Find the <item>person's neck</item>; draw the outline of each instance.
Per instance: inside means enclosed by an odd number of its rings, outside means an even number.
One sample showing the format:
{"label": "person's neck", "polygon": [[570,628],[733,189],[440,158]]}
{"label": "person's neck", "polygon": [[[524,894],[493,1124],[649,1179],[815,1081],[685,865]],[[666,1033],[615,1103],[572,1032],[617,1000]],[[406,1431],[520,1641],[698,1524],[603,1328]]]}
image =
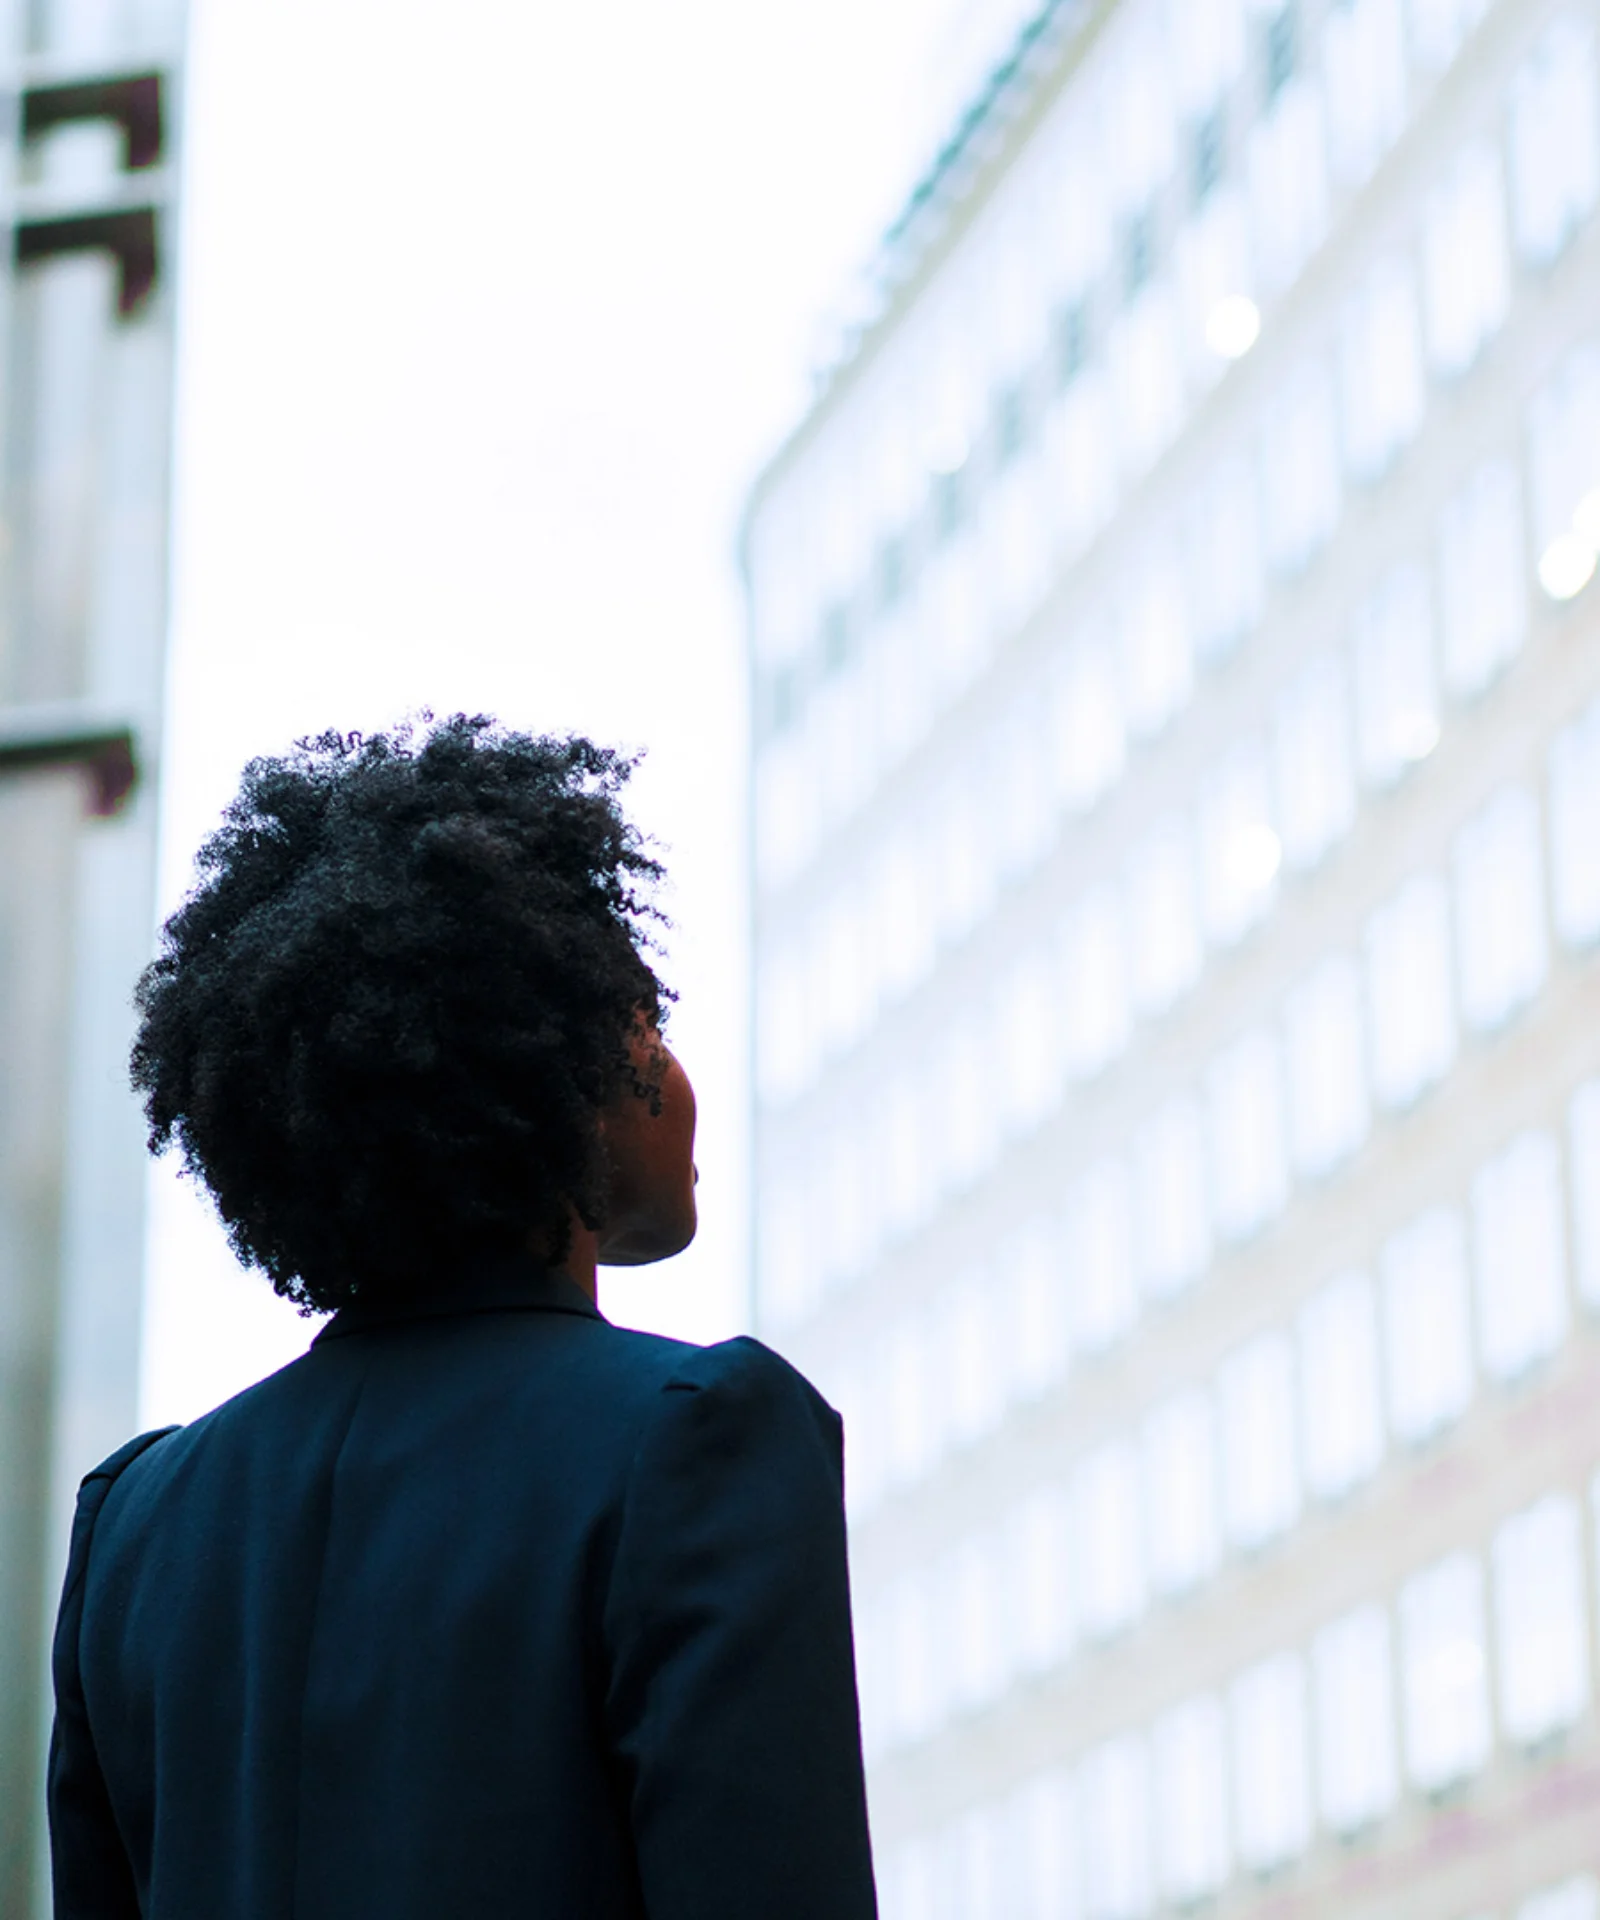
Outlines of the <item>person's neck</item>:
{"label": "person's neck", "polygon": [[598,1239],[597,1231],[586,1226],[573,1209],[569,1214],[569,1239],[567,1251],[558,1267],[573,1280],[591,1301],[597,1302]]}

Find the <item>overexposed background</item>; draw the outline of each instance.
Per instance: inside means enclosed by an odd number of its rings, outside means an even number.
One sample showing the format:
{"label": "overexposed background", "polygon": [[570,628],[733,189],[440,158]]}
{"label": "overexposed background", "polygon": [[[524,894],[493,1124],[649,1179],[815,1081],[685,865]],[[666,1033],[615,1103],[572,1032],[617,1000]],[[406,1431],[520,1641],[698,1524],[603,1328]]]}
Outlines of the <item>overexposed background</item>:
{"label": "overexposed background", "polygon": [[[449,9],[398,0],[195,0],[187,102],[172,676],[164,784],[163,912],[181,897],[196,849],[252,756],[331,725],[371,730],[414,708],[487,710],[532,731],[574,729],[649,752],[633,791],[633,816],[664,844],[672,877],[670,977],[683,994],[672,1034],[701,1094],[702,1233],[669,1268],[603,1277],[602,1303],[616,1319],[707,1340],[738,1330],[746,1315],[744,677],[734,542],[747,481],[799,410],[857,269],[960,105],[1030,8],[1016,0],[788,0],[756,8],[723,0],[579,7],[462,0]],[[301,1350],[313,1329],[236,1266],[205,1203],[165,1165],[154,1176],[142,1415],[145,1425],[191,1417]]]}

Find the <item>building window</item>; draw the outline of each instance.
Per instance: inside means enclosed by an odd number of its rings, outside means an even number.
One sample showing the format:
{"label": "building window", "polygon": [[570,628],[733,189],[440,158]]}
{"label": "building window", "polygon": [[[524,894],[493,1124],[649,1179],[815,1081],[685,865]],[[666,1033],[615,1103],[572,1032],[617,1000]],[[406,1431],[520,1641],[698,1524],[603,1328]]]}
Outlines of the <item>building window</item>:
{"label": "building window", "polygon": [[1321,1177],[1350,1157],[1364,1141],[1369,1127],[1360,974],[1355,962],[1342,956],[1329,957],[1288,998],[1286,1017],[1290,1134],[1296,1169],[1307,1178]]}
{"label": "building window", "polygon": [[1600,345],[1589,344],[1570,352],[1534,394],[1527,411],[1531,506],[1539,579],[1547,594],[1558,600],[1570,599],[1589,580],[1600,539]]}
{"label": "building window", "polygon": [[[1147,286],[1114,324],[1108,342],[1108,356],[1116,397],[1115,411],[1125,476],[1143,471],[1167,446],[1180,424],[1182,407],[1181,370],[1173,296],[1163,280]],[[1104,460],[1108,449],[1102,445],[1099,456]]]}
{"label": "building window", "polygon": [[1066,1372],[1070,1355],[1069,1303],[1059,1234],[1051,1217],[1040,1215],[1032,1219],[1004,1246],[1002,1259],[1010,1280],[1011,1309],[1006,1316],[1013,1340],[1010,1374],[1017,1395],[1028,1400],[1047,1392]]}
{"label": "building window", "polygon": [[1437,1208],[1425,1212],[1387,1242],[1382,1255],[1384,1355],[1389,1418],[1396,1437],[1403,1442],[1420,1445],[1460,1416],[1470,1402],[1474,1387],[1470,1298],[1464,1229],[1459,1215],[1453,1209]]}
{"label": "building window", "polygon": [[1575,1239],[1574,1258],[1579,1293],[1591,1311],[1600,1311],[1600,1080],[1588,1080],[1573,1095],[1569,1111],[1570,1181]]}
{"label": "building window", "polygon": [[1257,1550],[1292,1527],[1301,1503],[1296,1467],[1295,1399],[1293,1353],[1287,1336],[1275,1333],[1259,1336],[1237,1350],[1220,1368],[1217,1383],[1220,1418],[1222,1511],[1225,1532],[1231,1545],[1243,1551]]}
{"label": "building window", "polygon": [[1545,977],[1547,960],[1538,803],[1526,789],[1514,786],[1503,789],[1457,835],[1454,852],[1458,975],[1462,1016],[1468,1025],[1481,1032],[1493,1031],[1539,992]]}
{"label": "building window", "polygon": [[1434,659],[1433,605],[1427,571],[1420,563],[1405,563],[1390,570],[1356,611],[1353,633],[1358,750],[1363,778],[1380,789],[1392,785],[1433,750],[1439,738],[1440,718]]}
{"label": "building window", "polygon": [[1199,922],[1195,851],[1191,824],[1185,816],[1173,815],[1159,822],[1131,849],[1126,884],[1129,929],[1128,979],[1135,1010],[1146,1017],[1162,1013],[1196,982],[1203,967],[1203,952]]}
{"label": "building window", "polygon": [[1191,1590],[1215,1572],[1220,1556],[1220,1541],[1214,1416],[1209,1395],[1195,1387],[1158,1405],[1145,1421],[1143,1440],[1149,1574],[1152,1586],[1159,1593],[1171,1597]]}
{"label": "building window", "polygon": [[1298,1331],[1303,1451],[1308,1492],[1324,1501],[1340,1497],[1378,1470],[1384,1447],[1377,1304],[1374,1286],[1368,1275],[1351,1272],[1332,1280],[1311,1297],[1299,1315]]}
{"label": "building window", "polygon": [[1228,1826],[1225,1718],[1220,1701],[1207,1695],[1187,1702],[1161,1717],[1152,1731],[1156,1837],[1160,1890],[1166,1900],[1179,1909],[1186,1909],[1220,1890],[1229,1876],[1231,1861]]}
{"label": "building window", "polygon": [[1007,1550],[1010,1609],[1007,1628],[1016,1664],[1025,1673],[1042,1673],[1060,1663],[1070,1651],[1073,1637],[1073,1611],[1068,1572],[1071,1565],[1071,1507],[1063,1489],[1047,1486],[1035,1489],[1013,1511],[1007,1522]]}
{"label": "building window", "polygon": [[1471,367],[1483,345],[1502,325],[1510,304],[1511,286],[1504,184],[1498,151],[1489,142],[1478,142],[1462,153],[1427,206],[1423,238],[1423,274],[1428,356],[1433,369],[1444,378],[1457,378]]}
{"label": "building window", "polygon": [[1384,1609],[1369,1605],[1332,1623],[1317,1635],[1312,1651],[1319,1797],[1322,1819],[1330,1831],[1344,1838],[1371,1827],[1393,1808],[1398,1791],[1390,1622]]}
{"label": "building window", "polygon": [[1081,298],[1066,304],[1057,310],[1053,332],[1055,369],[1058,387],[1066,387],[1075,380],[1087,364],[1090,350],[1090,326],[1087,302]]}
{"label": "building window", "polygon": [[1003,1417],[1005,1398],[1005,1358],[1001,1344],[1002,1335],[987,1275],[981,1270],[970,1273],[946,1290],[935,1306],[933,1331],[937,1347],[938,1395],[943,1411],[943,1423],[953,1444],[970,1445],[988,1433]]}
{"label": "building window", "polygon": [[1063,1230],[1066,1272],[1072,1277],[1071,1311],[1074,1348],[1083,1353],[1102,1352],[1130,1332],[1138,1313],[1138,1295],[1133,1266],[1133,1225],[1131,1183],[1125,1162],[1107,1156],[1094,1162],[1069,1190],[1065,1203]]}
{"label": "building window", "polygon": [[1080,1877],[1078,1810],[1074,1779],[1064,1769],[1053,1769],[1030,1781],[1011,1801],[1010,1812],[1013,1863],[1012,1904],[1005,1912],[1017,1914],[1019,1920],[1057,1920],[1057,1916],[1073,1910],[1079,1897]]}
{"label": "building window", "polygon": [[955,1911],[974,1920],[1004,1920],[1005,1910],[1003,1894],[1006,1863],[1001,1809],[986,1806],[972,1809],[957,1822],[947,1837],[943,1895],[954,1904]]}
{"label": "building window", "polygon": [[1183,587],[1172,561],[1158,553],[1136,571],[1136,582],[1126,600],[1119,623],[1124,712],[1131,732],[1148,738],[1161,732],[1188,699],[1191,690],[1193,661]]}
{"label": "building window", "polygon": [[1266,20],[1263,37],[1264,98],[1269,106],[1278,99],[1294,76],[1297,66],[1297,45],[1296,22],[1292,5],[1284,5]]}
{"label": "building window", "polygon": [[1293,376],[1267,412],[1263,447],[1266,554],[1273,571],[1283,575],[1298,574],[1332,535],[1340,513],[1339,443],[1332,383],[1324,367],[1311,363]]}
{"label": "building window", "polygon": [[1443,882],[1433,876],[1417,876],[1369,920],[1365,940],[1370,1013],[1374,1091],[1381,1105],[1393,1109],[1406,1107],[1450,1069],[1456,1048],[1448,893]]}
{"label": "building window", "polygon": [[1269,1034],[1258,1032],[1246,1036],[1215,1061],[1207,1077],[1213,1171],[1213,1203],[1217,1231],[1223,1240],[1240,1241],[1255,1233],[1287,1203],[1288,1190],[1284,1142],[1281,1064],[1277,1047]]}
{"label": "building window", "polygon": [[1130,1626],[1144,1610],[1145,1596],[1138,1455],[1131,1442],[1121,1441],[1104,1445],[1084,1458],[1074,1475],[1072,1495],[1074,1520],[1078,1628],[1088,1640],[1102,1640]]}
{"label": "building window", "polygon": [[1526,631],[1528,594],[1520,485],[1515,468],[1506,461],[1490,461],[1479,467],[1442,511],[1439,532],[1439,568],[1443,680],[1452,697],[1465,700],[1481,694],[1521,650]]}
{"label": "building window", "polygon": [[1123,235],[1123,290],[1125,298],[1132,300],[1147,286],[1154,270],[1157,228],[1155,209],[1151,207],[1143,210],[1128,221]]}
{"label": "building window", "polygon": [[1344,447],[1349,469],[1356,479],[1370,484],[1387,471],[1400,449],[1414,437],[1422,421],[1425,393],[1416,299],[1408,267],[1393,259],[1382,266],[1352,297],[1344,318],[1342,358]]}
{"label": "building window", "polygon": [[1192,207],[1201,208],[1222,180],[1226,164],[1226,121],[1223,109],[1219,105],[1196,121],[1191,132],[1190,193]]}
{"label": "building window", "polygon": [[1571,947],[1587,947],[1600,938],[1600,701],[1593,702],[1555,737],[1550,754],[1550,786],[1552,885],[1555,924],[1562,939]]}
{"label": "building window", "polygon": [[1133,1142],[1135,1255],[1141,1291],[1153,1300],[1171,1299],[1199,1279],[1210,1260],[1211,1243],[1203,1132],[1199,1104],[1189,1095],[1175,1095],[1140,1128]]}
{"label": "building window", "polygon": [[914,1483],[926,1474],[936,1458],[939,1445],[936,1364],[926,1317],[921,1313],[907,1313],[887,1334],[884,1345],[883,1386],[886,1401],[884,1430],[889,1476],[893,1482],[903,1485]]}
{"label": "building window", "polygon": [[1477,1560],[1461,1551],[1408,1581],[1399,1595],[1403,1719],[1407,1771],[1414,1784],[1425,1793],[1439,1793],[1476,1772],[1489,1757],[1491,1737],[1485,1651],[1483,1576]]}
{"label": "building window", "polygon": [[1530,261],[1541,263],[1555,257],[1593,205],[1600,182],[1600,127],[1597,123],[1594,42],[1590,25],[1570,12],[1554,20],[1513,77],[1511,88],[1511,174],[1513,223],[1520,251]]}
{"label": "building window", "polygon": [[1219,462],[1194,500],[1189,517],[1185,547],[1186,586],[1196,658],[1211,665],[1229,656],[1258,620],[1264,592],[1259,493],[1253,467],[1242,458],[1233,457]]}
{"label": "building window", "polygon": [[933,1730],[943,1713],[942,1675],[945,1652],[941,1645],[941,1624],[935,1620],[934,1592],[926,1570],[918,1568],[901,1575],[884,1595],[880,1644],[884,1661],[882,1689],[886,1741],[896,1746],[920,1740]]}
{"label": "building window", "polygon": [[1472,1200],[1479,1350],[1485,1373],[1501,1381],[1514,1379],[1554,1351],[1565,1337],[1568,1321],[1561,1175],[1556,1141],[1545,1132],[1530,1130],[1519,1135],[1504,1151],[1482,1168],[1473,1183]]}
{"label": "building window", "polygon": [[1266,1874],[1281,1868],[1305,1850],[1311,1835],[1311,1806],[1304,1669],[1298,1656],[1284,1654],[1261,1663],[1243,1673],[1230,1689],[1235,1831],[1239,1863],[1256,1874]]}
{"label": "building window", "polygon": [[1248,184],[1256,258],[1266,292],[1277,292],[1295,278],[1321,241],[1327,225],[1327,181],[1324,120],[1320,95],[1308,81],[1297,81],[1286,86],[1253,131],[1248,152]]}
{"label": "building window", "polygon": [[1089,891],[1068,911],[1062,930],[1063,958],[1060,1018],[1065,1066],[1069,1079],[1084,1080],[1097,1073],[1126,1046],[1129,1029],[1127,949],[1122,903],[1118,890],[1106,883]]}
{"label": "building window", "polygon": [[1041,945],[1021,952],[1006,968],[995,997],[998,1078],[1009,1127],[1016,1132],[1037,1126],[1053,1108],[1060,1094],[1062,1065],[1058,1019],[1059,995],[1052,953]]}
{"label": "building window", "polygon": [[1086,1756],[1078,1775],[1082,1819],[1084,1920],[1141,1920],[1150,1910],[1152,1896],[1148,1762],[1143,1742],[1131,1734],[1106,1743]]}
{"label": "building window", "polygon": [[1113,785],[1122,772],[1125,755],[1125,728],[1112,656],[1104,642],[1092,638],[1078,641],[1062,658],[1053,677],[1048,697],[1051,715],[1052,761],[1057,771],[1058,793],[1062,804],[1073,813],[1085,812]]}
{"label": "building window", "polygon": [[1289,867],[1302,871],[1313,869],[1355,822],[1356,798],[1352,759],[1350,700],[1345,666],[1339,655],[1328,651],[1309,661],[1278,702],[1273,739],[1274,788],[1284,857]]}
{"label": "building window", "polygon": [[1270,779],[1266,757],[1258,745],[1251,744],[1238,747],[1205,781],[1200,796],[1200,837],[1202,897],[1207,936],[1215,946],[1232,946],[1269,911],[1275,897],[1282,847],[1272,823]]}
{"label": "building window", "polygon": [[1583,1528],[1579,1505],[1567,1495],[1551,1494],[1498,1527],[1492,1545],[1496,1663],[1501,1728],[1509,1739],[1524,1747],[1536,1745],[1581,1719],[1589,1703],[1590,1683]]}
{"label": "building window", "polygon": [[1351,188],[1363,184],[1404,127],[1406,116],[1406,77],[1404,30],[1398,0],[1348,0],[1328,13],[1323,28],[1323,73],[1329,123],[1330,160],[1336,175]]}
{"label": "building window", "polygon": [[1011,1637],[1003,1628],[1002,1564],[994,1537],[987,1530],[971,1534],[960,1542],[944,1564],[949,1638],[947,1684],[951,1706],[958,1711],[974,1712],[993,1700],[1002,1690],[1006,1681],[1005,1661],[1012,1647]]}

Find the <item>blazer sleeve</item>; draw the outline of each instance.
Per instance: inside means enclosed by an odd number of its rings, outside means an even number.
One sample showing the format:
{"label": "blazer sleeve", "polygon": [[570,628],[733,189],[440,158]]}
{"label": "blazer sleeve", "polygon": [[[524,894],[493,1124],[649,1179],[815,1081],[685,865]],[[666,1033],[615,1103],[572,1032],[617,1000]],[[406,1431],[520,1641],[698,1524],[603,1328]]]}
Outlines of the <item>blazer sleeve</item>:
{"label": "blazer sleeve", "polygon": [[79,1643],[90,1547],[95,1523],[111,1485],[133,1458],[173,1429],[168,1428],[137,1437],[85,1477],[80,1487],[71,1538],[67,1572],[51,1656],[56,1708],[48,1761],[47,1789],[55,1920],[139,1920],[140,1911],[132,1870],[118,1831],[89,1722],[79,1669]]}
{"label": "blazer sleeve", "polygon": [[610,1738],[621,1767],[648,1920],[871,1920],[876,1913],[859,1733],[842,1496],[842,1431],[838,1417],[798,1373],[756,1341],[741,1339],[696,1352],[665,1385],[633,1461],[606,1608]]}

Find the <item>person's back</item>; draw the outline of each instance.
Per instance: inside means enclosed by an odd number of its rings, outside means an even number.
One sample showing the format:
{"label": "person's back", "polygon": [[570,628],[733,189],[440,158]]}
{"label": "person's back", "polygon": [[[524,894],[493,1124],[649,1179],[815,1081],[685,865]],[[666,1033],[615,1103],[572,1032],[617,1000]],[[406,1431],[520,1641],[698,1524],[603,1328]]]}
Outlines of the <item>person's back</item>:
{"label": "person's back", "polygon": [[56,1646],[57,1714],[50,1791],[57,1915],[174,1920],[407,1920],[441,1914],[587,1920],[868,1920],[874,1909],[852,1666],[837,1416],[788,1365],[749,1339],[704,1349],[612,1328],[584,1287],[583,1248],[649,1259],[652,1233],[683,1242],[681,1093],[670,1080],[610,1111],[609,1228],[576,1220],[562,1264],[519,1247],[429,1256],[418,1283],[392,1288],[370,1267],[346,1293],[306,1356],[189,1427],[135,1440],[84,1483]]}

